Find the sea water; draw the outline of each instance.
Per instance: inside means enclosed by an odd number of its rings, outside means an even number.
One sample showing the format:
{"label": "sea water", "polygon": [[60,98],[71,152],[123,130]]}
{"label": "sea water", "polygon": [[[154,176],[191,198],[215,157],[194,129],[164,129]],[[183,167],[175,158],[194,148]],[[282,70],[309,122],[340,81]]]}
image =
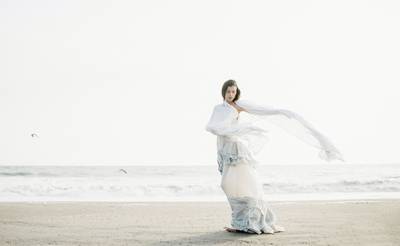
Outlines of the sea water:
{"label": "sea water", "polygon": [[[0,166],[0,202],[17,201],[226,201],[226,198],[220,186],[221,177],[215,165],[177,165],[107,166]],[[265,194],[265,198],[272,201],[367,199],[395,199],[400,198],[400,164],[352,165],[348,164],[294,165],[280,165],[262,164],[257,167]]]}

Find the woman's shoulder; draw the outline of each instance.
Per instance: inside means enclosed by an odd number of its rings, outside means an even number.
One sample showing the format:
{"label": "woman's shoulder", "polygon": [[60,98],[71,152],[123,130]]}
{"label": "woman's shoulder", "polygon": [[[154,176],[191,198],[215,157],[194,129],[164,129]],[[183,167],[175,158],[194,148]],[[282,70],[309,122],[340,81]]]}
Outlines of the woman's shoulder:
{"label": "woman's shoulder", "polygon": [[213,110],[214,112],[219,113],[229,112],[229,107],[227,107],[224,103],[220,103],[215,105],[214,104]]}
{"label": "woman's shoulder", "polygon": [[223,107],[224,105],[224,103],[221,103],[214,105],[214,109]]}

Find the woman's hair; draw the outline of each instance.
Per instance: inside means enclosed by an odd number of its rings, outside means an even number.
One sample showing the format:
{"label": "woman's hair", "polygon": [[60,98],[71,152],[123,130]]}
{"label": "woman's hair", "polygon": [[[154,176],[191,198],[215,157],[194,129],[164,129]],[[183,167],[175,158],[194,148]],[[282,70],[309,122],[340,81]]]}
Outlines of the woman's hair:
{"label": "woman's hair", "polygon": [[235,80],[230,79],[225,82],[224,83],[222,87],[222,95],[223,99],[225,99],[225,95],[228,88],[228,87],[235,86],[236,88],[236,94],[234,100],[233,98],[233,102],[234,102],[240,98],[240,89],[239,89]]}

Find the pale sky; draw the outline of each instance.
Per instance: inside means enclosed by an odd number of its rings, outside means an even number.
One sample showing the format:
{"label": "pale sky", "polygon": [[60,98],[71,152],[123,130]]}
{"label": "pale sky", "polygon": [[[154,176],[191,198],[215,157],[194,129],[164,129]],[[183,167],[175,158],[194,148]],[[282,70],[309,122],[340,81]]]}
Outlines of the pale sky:
{"label": "pale sky", "polygon": [[[400,163],[399,141],[400,137],[399,95],[400,69],[400,4],[396,1],[215,1],[110,1],[1,1],[0,3],[0,165],[82,165],[199,164],[216,165],[216,136],[204,130],[214,105],[222,103],[221,86],[227,79],[236,79],[242,92],[242,98],[295,111],[331,139],[342,153],[348,163]],[[268,164],[325,163],[317,157],[318,150],[275,128],[271,128],[271,139],[258,157],[261,162]],[[35,133],[39,136],[33,139],[30,133]]]}

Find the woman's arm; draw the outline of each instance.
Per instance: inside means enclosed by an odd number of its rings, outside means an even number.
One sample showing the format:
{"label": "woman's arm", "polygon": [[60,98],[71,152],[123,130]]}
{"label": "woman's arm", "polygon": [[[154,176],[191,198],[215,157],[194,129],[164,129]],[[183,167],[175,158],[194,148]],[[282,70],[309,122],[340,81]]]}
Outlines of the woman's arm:
{"label": "woman's arm", "polygon": [[293,118],[293,112],[289,110],[276,108],[270,105],[261,104],[257,104],[253,102],[252,101],[240,99],[236,101],[236,104],[246,112],[251,114],[258,115],[274,115],[281,114],[289,118]]}
{"label": "woman's arm", "polygon": [[248,122],[240,123],[232,125],[232,121],[234,116],[230,109],[220,105],[216,105],[213,110],[212,114],[205,128],[206,131],[210,132],[215,135],[222,136],[236,136],[251,132],[266,132],[265,130],[252,124]]}
{"label": "woman's arm", "polygon": [[[344,161],[342,154],[337,149],[326,136],[321,133],[300,115],[295,112],[290,110],[277,108],[267,105],[257,104],[251,101],[239,99],[235,102],[247,112],[251,114],[258,115],[286,131],[287,132],[297,137],[301,140],[315,147],[320,149],[319,157],[324,160],[329,161],[336,159]],[[278,117],[283,116],[285,117]]]}

